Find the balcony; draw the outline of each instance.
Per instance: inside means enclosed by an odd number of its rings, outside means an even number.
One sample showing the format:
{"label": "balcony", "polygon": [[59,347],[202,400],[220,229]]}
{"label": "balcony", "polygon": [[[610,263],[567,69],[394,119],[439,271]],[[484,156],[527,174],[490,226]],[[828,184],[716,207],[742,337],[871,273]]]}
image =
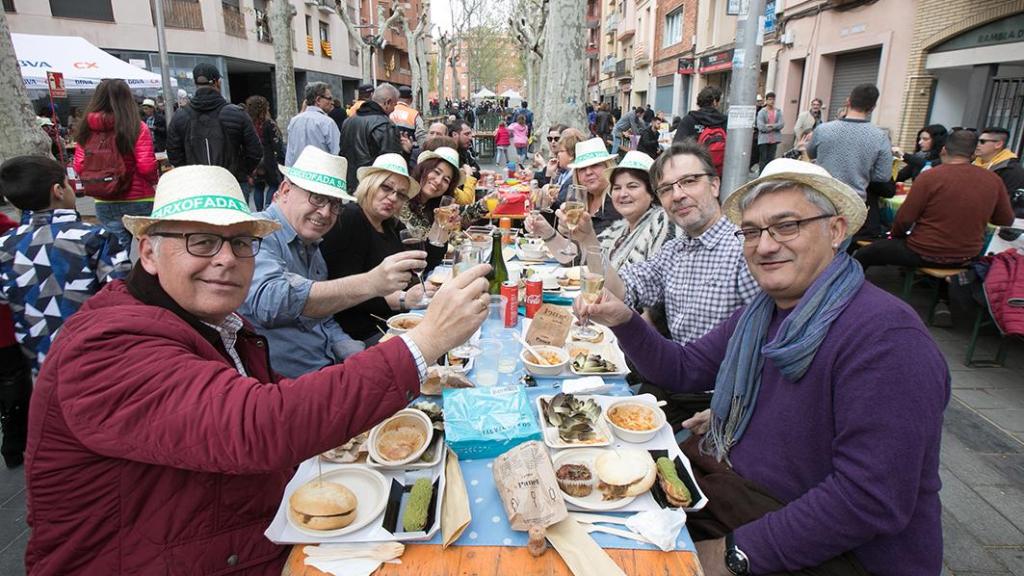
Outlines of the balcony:
{"label": "balcony", "polygon": [[588,17],[585,21],[585,27],[589,29],[595,29],[600,27],[601,23],[601,19],[598,17]]}
{"label": "balcony", "polygon": [[616,61],[614,56],[609,56],[601,63],[600,72],[606,74],[611,74],[615,73],[616,69]]}
{"label": "balcony", "polygon": [[222,6],[225,30],[228,35],[244,39],[246,37],[245,20],[238,6],[223,3]]}
{"label": "balcony", "polygon": [[604,30],[605,34],[611,35],[615,35],[618,30],[620,18],[618,12],[611,12],[607,17],[605,21],[605,26]]}
{"label": "balcony", "polygon": [[647,52],[646,46],[642,43],[635,43],[634,58],[634,63],[636,68],[638,69],[647,67],[650,63],[650,56]]}
{"label": "balcony", "polygon": [[[165,26],[171,28],[176,28],[196,30],[203,30],[202,15],[201,4],[196,0],[164,0],[163,5],[163,17]],[[153,13],[155,23],[155,7],[151,1],[151,10]]]}
{"label": "balcony", "polygon": [[585,51],[586,57],[587,59],[596,60],[599,56],[599,49],[595,47],[588,47]]}
{"label": "balcony", "polygon": [[632,76],[632,70],[631,61],[628,59],[621,59],[615,62],[615,70],[614,68],[616,78],[626,78]]}
{"label": "balcony", "polygon": [[317,7],[321,12],[330,13],[335,13],[335,4],[334,0],[318,0],[316,3]]}
{"label": "balcony", "polygon": [[634,22],[627,18],[620,21],[618,28],[618,34],[617,39],[620,41],[626,41],[634,36],[635,32],[635,22]]}
{"label": "balcony", "polygon": [[269,21],[269,16],[266,9],[255,9],[255,29],[257,40],[264,43],[272,44],[272,39]]}

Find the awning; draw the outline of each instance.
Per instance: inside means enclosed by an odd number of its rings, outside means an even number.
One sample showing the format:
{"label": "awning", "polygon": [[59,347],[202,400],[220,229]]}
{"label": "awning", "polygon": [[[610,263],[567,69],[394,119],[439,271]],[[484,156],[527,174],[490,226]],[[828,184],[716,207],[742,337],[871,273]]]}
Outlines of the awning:
{"label": "awning", "polygon": [[522,100],[522,95],[513,89],[509,89],[501,94],[501,97],[506,98],[513,99],[517,99]]}
{"label": "awning", "polygon": [[[134,66],[111,55],[80,37],[72,36],[55,36],[12,33],[11,35],[25,85],[29,89],[44,89],[48,87],[46,71],[63,72],[66,89],[92,89],[104,78],[119,78],[125,80],[131,88],[160,88],[162,84],[160,75]],[[177,84],[172,77],[172,86]]]}
{"label": "awning", "polygon": [[477,100],[489,98],[495,98],[496,94],[486,88],[481,88],[479,91],[471,96],[472,99]]}

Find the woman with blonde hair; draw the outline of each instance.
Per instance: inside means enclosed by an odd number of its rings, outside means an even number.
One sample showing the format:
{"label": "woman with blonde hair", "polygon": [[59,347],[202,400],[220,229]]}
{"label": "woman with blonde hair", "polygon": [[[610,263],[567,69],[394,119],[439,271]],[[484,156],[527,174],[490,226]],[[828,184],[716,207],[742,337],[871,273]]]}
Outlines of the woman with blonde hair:
{"label": "woman with blonde hair", "polygon": [[[403,244],[402,230],[406,227],[398,220],[398,214],[409,201],[419,193],[421,187],[408,173],[404,159],[398,154],[385,154],[378,157],[372,166],[360,168],[359,183],[354,194],[357,201],[344,206],[334,227],[323,239],[320,248],[328,269],[328,278],[333,279],[366,272],[376,267],[388,256],[410,249],[419,250],[423,247]],[[334,318],[348,335],[369,345],[377,342],[387,327],[383,320],[416,306],[424,296],[424,285],[415,279],[408,289],[397,291],[386,296],[374,298],[335,314]]]}

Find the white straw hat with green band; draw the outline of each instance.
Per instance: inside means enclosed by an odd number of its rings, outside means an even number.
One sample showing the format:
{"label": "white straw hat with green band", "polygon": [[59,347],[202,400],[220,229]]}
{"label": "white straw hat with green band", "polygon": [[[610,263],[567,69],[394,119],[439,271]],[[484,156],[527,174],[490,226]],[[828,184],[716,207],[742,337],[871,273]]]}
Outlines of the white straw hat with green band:
{"label": "white straw hat with green band", "polygon": [[596,164],[615,160],[616,156],[611,155],[608,151],[603,140],[599,136],[585,141],[579,142],[575,145],[575,157],[573,162],[569,164],[569,168],[577,169]]}
{"label": "white straw hat with green band", "polygon": [[343,157],[331,154],[311,145],[307,145],[290,168],[279,164],[279,170],[290,182],[303,189],[316,194],[342,199],[348,201],[355,201],[354,197],[348,193],[347,179],[347,160]]}
{"label": "white straw hat with green band", "polygon": [[394,153],[389,153],[380,155],[376,158],[371,166],[366,166],[362,167],[357,170],[357,176],[361,180],[367,176],[376,172],[388,172],[406,178],[409,184],[408,199],[416,196],[419,192],[419,184],[409,174],[407,161],[402,155]]}
{"label": "white straw hat with green band", "polygon": [[452,148],[448,147],[440,147],[435,150],[431,151],[430,150],[422,152],[417,159],[417,164],[421,164],[428,160],[435,159],[440,159],[450,164],[454,169],[459,185],[462,184],[465,178],[465,174],[460,168],[458,152]]}
{"label": "white straw hat with green band", "polygon": [[649,180],[649,171],[654,162],[652,158],[646,154],[638,151],[628,151],[625,155],[621,162],[614,166],[605,170],[605,177],[610,181],[612,180],[616,171],[623,169],[632,169],[644,172]]}
{"label": "white straw hat with green band", "polygon": [[236,178],[227,170],[218,166],[193,165],[175,168],[162,176],[157,184],[152,213],[148,217],[134,216],[123,216],[124,227],[135,237],[143,236],[153,224],[161,222],[196,222],[220,226],[228,226],[244,223],[251,224],[253,236],[265,237],[281,227],[274,221],[257,217],[252,214]]}

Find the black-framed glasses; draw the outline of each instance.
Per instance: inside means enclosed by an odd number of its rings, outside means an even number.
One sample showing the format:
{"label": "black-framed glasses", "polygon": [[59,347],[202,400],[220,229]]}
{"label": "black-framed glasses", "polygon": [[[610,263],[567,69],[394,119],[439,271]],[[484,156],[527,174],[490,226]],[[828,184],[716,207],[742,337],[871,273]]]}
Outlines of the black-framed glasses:
{"label": "black-framed glasses", "polygon": [[834,217],[834,214],[824,214],[813,217],[796,220],[789,220],[777,223],[761,228],[754,227],[750,228],[743,228],[734,232],[736,237],[742,239],[745,244],[750,245],[757,244],[765,231],[777,242],[787,242],[799,236],[801,224]]}
{"label": "black-framed glasses", "polygon": [[693,173],[684,175],[672,182],[658,187],[656,190],[657,196],[664,196],[674,191],[678,187],[684,191],[692,190],[698,183],[702,177],[713,175],[709,173]]}
{"label": "black-framed glasses", "polygon": [[394,196],[394,202],[398,204],[403,204],[408,200],[407,191],[396,189],[385,182],[380,184],[380,189],[384,194],[384,198]]}
{"label": "black-framed glasses", "polygon": [[338,198],[334,198],[312,192],[307,190],[308,198],[308,202],[315,207],[320,208],[328,206],[331,213],[335,215],[339,214],[343,205],[343,201]]}
{"label": "black-framed glasses", "polygon": [[253,258],[259,251],[262,239],[254,236],[237,236],[227,237],[209,233],[187,233],[155,232],[148,235],[172,238],[184,238],[187,252],[192,256],[208,258],[217,255],[220,251],[225,241],[228,242],[235,257],[242,258]]}

